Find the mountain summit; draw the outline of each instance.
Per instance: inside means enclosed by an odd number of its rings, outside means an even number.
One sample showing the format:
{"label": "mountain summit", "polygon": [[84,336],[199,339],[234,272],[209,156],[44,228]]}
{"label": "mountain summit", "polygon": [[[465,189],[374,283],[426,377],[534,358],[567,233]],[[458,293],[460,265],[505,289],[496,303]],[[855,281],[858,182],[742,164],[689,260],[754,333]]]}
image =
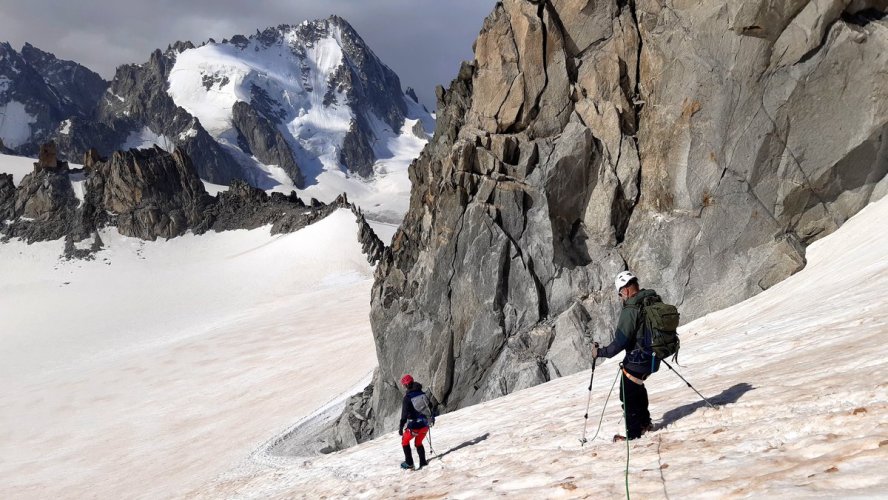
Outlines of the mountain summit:
{"label": "mountain summit", "polygon": [[[146,63],[120,66],[111,82],[105,82],[84,68],[27,45],[19,55],[7,43],[0,48],[0,104],[5,111],[0,133],[5,145],[22,154],[34,153],[44,140],[56,140],[61,158],[78,161],[91,146],[105,156],[117,149],[157,145],[169,151],[179,146],[191,157],[202,179],[223,185],[241,177],[264,189],[284,183],[299,187],[314,184],[321,172],[333,170],[367,178],[373,174],[373,162],[394,155],[385,146],[387,139],[400,135],[406,116],[422,122],[426,130],[434,124],[428,112],[402,92],[399,77],[381,61],[345,20],[333,15],[326,19],[268,28],[249,37],[240,35],[218,42],[212,39],[197,47],[191,42],[175,42],[164,51],[156,50]],[[29,99],[19,98],[29,88]]]}

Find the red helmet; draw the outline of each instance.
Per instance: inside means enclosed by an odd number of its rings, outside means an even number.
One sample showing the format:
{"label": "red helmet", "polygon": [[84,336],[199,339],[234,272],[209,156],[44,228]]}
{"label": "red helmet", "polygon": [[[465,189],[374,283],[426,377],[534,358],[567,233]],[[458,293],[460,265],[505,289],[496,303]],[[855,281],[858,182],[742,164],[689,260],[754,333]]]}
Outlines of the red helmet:
{"label": "red helmet", "polygon": [[413,378],[410,374],[406,374],[400,379],[400,383],[404,386],[406,386],[414,382]]}

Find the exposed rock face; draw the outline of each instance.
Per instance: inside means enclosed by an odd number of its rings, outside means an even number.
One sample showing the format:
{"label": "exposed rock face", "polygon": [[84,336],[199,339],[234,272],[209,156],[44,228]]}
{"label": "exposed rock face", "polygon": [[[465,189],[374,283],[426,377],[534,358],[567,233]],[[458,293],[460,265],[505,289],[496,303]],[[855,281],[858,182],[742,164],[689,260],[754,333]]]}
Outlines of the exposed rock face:
{"label": "exposed rock face", "polygon": [[72,118],[82,119],[91,117],[100,96],[108,85],[99,76],[75,62],[61,60],[28,44],[18,53],[7,43],[0,43],[0,112],[4,117],[4,125],[0,132],[6,146],[17,153],[31,156],[36,155],[39,145],[54,137],[64,120]]}
{"label": "exposed rock face", "polygon": [[342,150],[339,161],[348,166],[350,170],[362,176],[367,177],[372,174],[372,167],[375,157],[371,144],[372,136],[366,132],[369,128],[365,120],[357,119],[352,121],[348,132],[343,139]]}
{"label": "exposed rock face", "polygon": [[21,55],[25,62],[29,64],[58,95],[62,96],[69,106],[68,114],[83,117],[90,117],[94,111],[96,105],[109,85],[97,74],[76,62],[58,59],[52,54],[41,50],[26,42],[21,51]]}
{"label": "exposed rock face", "polygon": [[[506,0],[497,4],[476,41],[474,64],[465,64],[447,92],[439,88],[437,133],[410,170],[413,187],[410,210],[379,264],[373,290],[371,318],[380,366],[368,397],[355,400],[338,422],[333,445],[359,442],[396,426],[401,395],[396,381],[407,371],[423,382],[446,411],[460,408],[589,367],[588,344],[609,341],[619,304],[612,288],[613,275],[627,266],[681,310],[684,322],[737,302],[775,284],[805,266],[805,245],[832,231],[871,200],[874,188],[888,174],[888,26],[882,2],[748,0],[725,8],[721,3],[666,6],[654,1]],[[357,423],[351,413],[370,417]]]}
{"label": "exposed rock face", "polygon": [[0,174],[0,222],[15,218],[15,198],[16,194],[12,174]]}
{"label": "exposed rock face", "polygon": [[233,116],[233,124],[243,141],[242,149],[250,153],[265,164],[280,166],[286,172],[296,185],[303,185],[305,179],[294,158],[293,152],[282,134],[275,125],[258,112],[255,108],[242,101],[238,101],[232,108]]}
{"label": "exposed rock face", "polygon": [[244,181],[235,181],[228,190],[219,194],[215,202],[207,214],[207,228],[217,231],[237,229],[253,229],[266,225],[271,225],[271,234],[287,233],[297,230],[325,217],[339,208],[350,208],[347,201],[339,199],[328,205],[320,203],[309,207],[293,192],[289,195],[274,192],[270,195],[259,189],[252,187]]}
{"label": "exposed rock face", "polygon": [[57,149],[56,144],[52,141],[44,144],[40,147],[38,155],[38,161],[34,164],[35,170],[44,169],[62,169],[67,168],[67,164],[59,161],[57,157]]}
{"label": "exposed rock face", "polygon": [[150,150],[132,150],[125,152],[115,152],[109,161],[96,166],[87,181],[89,190],[101,194],[101,208],[116,214],[116,224],[121,234],[154,241],[157,237],[170,238],[183,234],[190,228],[199,226],[210,199],[189,157],[180,148],[169,154],[158,148]]}
{"label": "exposed rock face", "polygon": [[106,161],[106,159],[101,157],[97,149],[91,148],[84,153],[82,163],[83,167],[88,170],[92,170],[97,163]]}
{"label": "exposed rock face", "polygon": [[4,229],[8,235],[24,237],[30,242],[62,238],[68,234],[70,228],[74,226],[75,210],[78,204],[66,171],[60,171],[53,169],[38,169],[23,178],[15,193],[15,201],[12,214],[15,218],[24,217],[28,222],[17,221]]}
{"label": "exposed rock face", "polygon": [[[202,126],[192,115],[177,105],[167,93],[167,79],[175,61],[175,51],[162,52],[155,49],[147,63],[140,65],[125,65],[118,68],[109,88],[101,102],[98,114],[101,122],[117,132],[118,146],[129,136],[146,128],[153,133],[170,139],[175,147],[183,149],[192,160],[201,178],[217,184],[227,184],[234,180],[244,178],[243,168]],[[190,44],[186,44],[182,49],[194,47]]]}
{"label": "exposed rock face", "polygon": [[[258,228],[270,224],[272,234],[293,232],[321,219],[340,208],[352,209],[358,219],[361,241],[369,255],[378,259],[383,247],[357,209],[342,195],[329,205],[315,200],[308,206],[295,194],[267,193],[240,180],[232,182],[230,188],[213,198],[207,194],[192,162],[182,148],[170,153],[156,147],[152,149],[115,152],[108,160],[91,155],[90,167],[77,172],[62,168],[37,168],[25,177],[18,188],[14,187],[11,174],[0,174],[0,233],[4,239],[22,238],[30,242],[66,238],[64,254],[67,258],[89,258],[104,246],[97,230],[114,225],[121,234],[148,240],[176,237],[190,231],[199,234],[210,230],[217,231]],[[83,202],[76,199],[72,186],[73,176],[85,176]],[[92,238],[92,244],[86,247],[74,244]]]}
{"label": "exposed rock face", "polygon": [[357,218],[358,228],[358,240],[362,246],[362,251],[367,257],[369,264],[376,264],[382,257],[382,255],[385,250],[385,246],[367,222],[362,212],[356,208],[352,208]]}

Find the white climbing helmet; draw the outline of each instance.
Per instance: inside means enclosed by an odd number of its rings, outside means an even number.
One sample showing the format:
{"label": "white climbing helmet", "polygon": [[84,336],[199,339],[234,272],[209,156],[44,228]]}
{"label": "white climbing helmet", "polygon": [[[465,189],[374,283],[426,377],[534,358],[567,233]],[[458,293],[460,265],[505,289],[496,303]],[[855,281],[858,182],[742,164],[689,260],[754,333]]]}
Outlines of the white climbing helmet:
{"label": "white climbing helmet", "polygon": [[618,293],[625,286],[632,280],[637,280],[637,278],[632,272],[628,271],[623,271],[616,276],[614,284]]}

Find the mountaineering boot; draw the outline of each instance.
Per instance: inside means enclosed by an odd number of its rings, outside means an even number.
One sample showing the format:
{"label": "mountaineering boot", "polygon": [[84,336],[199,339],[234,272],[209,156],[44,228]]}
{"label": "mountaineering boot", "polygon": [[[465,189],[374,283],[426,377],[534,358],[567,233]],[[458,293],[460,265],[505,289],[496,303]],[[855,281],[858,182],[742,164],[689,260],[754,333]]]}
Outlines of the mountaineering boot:
{"label": "mountaineering boot", "polygon": [[626,441],[626,437],[618,434],[616,435],[614,435],[613,440],[614,443]]}
{"label": "mountaineering boot", "polygon": [[421,446],[416,446],[417,453],[419,458],[419,465],[417,469],[418,470],[427,465],[427,464],[424,447],[420,445]]}
{"label": "mountaineering boot", "polygon": [[405,461],[401,464],[401,468],[406,469],[413,469],[414,465],[411,449],[409,445],[407,445],[402,447],[404,452],[405,457]]}

